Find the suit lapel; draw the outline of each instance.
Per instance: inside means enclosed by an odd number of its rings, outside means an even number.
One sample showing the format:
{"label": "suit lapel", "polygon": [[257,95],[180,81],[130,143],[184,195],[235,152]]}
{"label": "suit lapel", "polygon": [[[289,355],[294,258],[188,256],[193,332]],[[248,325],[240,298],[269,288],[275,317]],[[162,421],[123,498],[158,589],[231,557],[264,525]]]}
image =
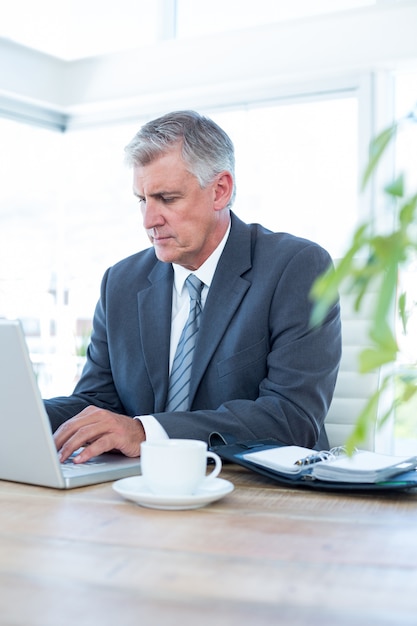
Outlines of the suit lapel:
{"label": "suit lapel", "polygon": [[173,270],[171,264],[165,263],[157,263],[148,277],[151,283],[150,287],[138,293],[138,300],[139,322],[144,360],[155,396],[155,412],[163,412],[168,386],[168,377],[172,299]]}
{"label": "suit lapel", "polygon": [[212,356],[227,330],[231,320],[234,316],[251,284],[247,279],[242,278],[242,274],[248,271],[251,267],[251,237],[249,227],[232,215],[232,226],[230,235],[218,264],[208,296],[204,310],[196,346],[198,357],[193,364],[193,371],[190,386],[190,395],[192,400]]}

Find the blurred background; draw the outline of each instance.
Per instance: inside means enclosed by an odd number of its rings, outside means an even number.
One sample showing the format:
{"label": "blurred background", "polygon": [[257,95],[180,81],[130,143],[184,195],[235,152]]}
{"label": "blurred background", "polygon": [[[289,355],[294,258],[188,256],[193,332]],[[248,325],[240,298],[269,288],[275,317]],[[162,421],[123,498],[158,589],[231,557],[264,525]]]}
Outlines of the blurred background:
{"label": "blurred background", "polygon": [[[399,135],[374,185],[362,194],[359,183],[367,158],[370,139],[382,128],[413,110],[417,103],[417,2],[389,0],[256,0],[0,0],[0,317],[21,318],[43,396],[69,394],[81,371],[102,275],[116,261],[148,246],[137,204],[131,192],[131,172],[124,164],[124,147],[143,123],[170,110],[192,108],[210,116],[226,130],[235,144],[237,165],[237,196],[234,210],[242,219],[316,240],[336,259],[342,255],[355,228],[371,215],[388,224],[392,211],[380,201],[379,184],[389,181],[396,171],[405,171],[407,187],[417,189],[417,124]],[[417,362],[417,322],[412,314],[407,337],[398,336],[402,347],[401,368]],[[410,310],[416,307],[417,265],[414,261],[401,278],[408,292]],[[417,438],[411,419],[399,416],[397,438]]]}

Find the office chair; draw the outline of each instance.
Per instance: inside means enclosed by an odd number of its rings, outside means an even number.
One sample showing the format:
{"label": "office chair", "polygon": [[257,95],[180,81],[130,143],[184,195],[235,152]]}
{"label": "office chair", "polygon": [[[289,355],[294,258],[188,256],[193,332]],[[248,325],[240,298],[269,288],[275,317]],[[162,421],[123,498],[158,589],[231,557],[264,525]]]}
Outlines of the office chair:
{"label": "office chair", "polygon": [[[362,374],[358,371],[358,355],[370,342],[368,332],[372,312],[376,296],[378,292],[376,287],[366,293],[364,297],[359,311],[355,311],[354,306],[355,297],[342,288],[340,294],[341,317],[342,327],[342,354],[339,372],[332,403],[325,421],[325,427],[329,439],[330,447],[343,446],[352,432],[357,419],[370,396],[379,388],[384,368],[379,368],[372,373]],[[378,423],[386,407],[393,397],[393,385],[382,396],[378,405],[375,410],[375,423],[368,429],[366,440],[357,446],[363,449],[375,451]],[[378,447],[384,448],[383,452],[389,452],[391,448],[391,439],[388,432],[393,427],[389,423],[385,428],[385,432]],[[394,325],[394,314],[392,321]]]}

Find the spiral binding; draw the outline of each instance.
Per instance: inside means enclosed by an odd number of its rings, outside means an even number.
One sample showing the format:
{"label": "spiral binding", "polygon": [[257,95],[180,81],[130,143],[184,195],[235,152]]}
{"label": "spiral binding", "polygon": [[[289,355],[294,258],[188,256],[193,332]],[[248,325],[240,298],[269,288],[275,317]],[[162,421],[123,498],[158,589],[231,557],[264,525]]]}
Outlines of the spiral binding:
{"label": "spiral binding", "polygon": [[[317,462],[333,460],[341,456],[347,455],[347,451],[345,446],[336,446],[327,451],[328,450],[323,450],[305,457],[296,461],[294,465],[303,466],[307,466]],[[353,452],[357,452],[356,448]]]}

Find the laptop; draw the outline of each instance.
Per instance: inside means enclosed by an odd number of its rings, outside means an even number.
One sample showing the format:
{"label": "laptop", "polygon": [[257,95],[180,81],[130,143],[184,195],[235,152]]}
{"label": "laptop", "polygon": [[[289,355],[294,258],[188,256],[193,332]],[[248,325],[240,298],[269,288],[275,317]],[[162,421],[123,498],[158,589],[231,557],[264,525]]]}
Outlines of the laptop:
{"label": "laptop", "polygon": [[128,458],[121,454],[108,453],[98,456],[86,463],[78,465],[70,462],[60,463],[54,442],[48,416],[45,409],[36,380],[23,331],[19,320],[0,319],[0,480],[4,480],[62,489],[66,489],[110,481],[133,475],[140,474],[140,458]]}

